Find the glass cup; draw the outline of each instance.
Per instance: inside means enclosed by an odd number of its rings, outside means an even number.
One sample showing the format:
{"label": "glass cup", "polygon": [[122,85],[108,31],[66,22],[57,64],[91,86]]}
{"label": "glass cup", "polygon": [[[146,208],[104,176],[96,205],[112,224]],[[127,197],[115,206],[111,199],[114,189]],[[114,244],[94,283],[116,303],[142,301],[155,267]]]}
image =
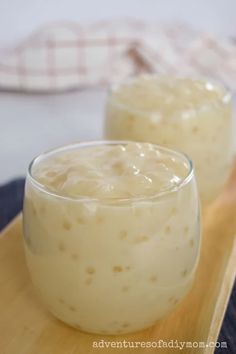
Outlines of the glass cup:
{"label": "glass cup", "polygon": [[102,142],[80,143],[63,147],[43,154],[33,160],[29,167],[26,180],[23,218],[24,224],[24,246],[27,263],[34,286],[48,310],[61,320],[74,327],[87,332],[106,334],[121,334],[141,330],[152,325],[174,308],[181,300],[191,286],[196,270],[199,258],[200,238],[198,195],[191,161],[183,154],[161,147],[153,145],[164,159],[171,159],[186,167],[186,174],[179,184],[170,189],[146,197],[112,198],[81,197],[65,196],[51,190],[37,180],[37,171],[44,162],[66,153],[104,146],[127,146],[128,142]]}
{"label": "glass cup", "polygon": [[105,138],[117,140],[122,139],[147,142],[158,144],[185,152],[193,160],[201,201],[206,205],[216,198],[222,189],[229,176],[233,157],[232,136],[232,110],[231,95],[224,88],[206,81],[180,78],[159,77],[154,75],[143,75],[129,80],[120,85],[113,88],[108,98],[106,109]]}

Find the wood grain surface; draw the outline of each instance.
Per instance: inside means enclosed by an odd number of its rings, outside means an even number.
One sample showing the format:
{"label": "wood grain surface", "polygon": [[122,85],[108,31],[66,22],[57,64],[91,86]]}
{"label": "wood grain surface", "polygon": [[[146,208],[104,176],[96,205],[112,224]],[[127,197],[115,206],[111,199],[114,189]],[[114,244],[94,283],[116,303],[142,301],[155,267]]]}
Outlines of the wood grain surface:
{"label": "wood grain surface", "polygon": [[[0,354],[61,354],[118,353],[122,354],[131,353],[181,353],[185,354],[198,353],[210,354],[214,352],[214,347],[178,349],[143,347],[149,342],[154,346],[161,340],[165,341],[176,340],[183,342],[202,342],[208,346],[212,340],[216,342],[235,277],[236,265],[236,162],[230,180],[223,192],[213,204],[203,211],[202,244],[200,262],[195,281],[191,291],[172,313],[152,327],[144,331],[124,336],[104,336],[86,334],[72,328],[55,319],[41,304],[33,290],[25,262],[22,241],[22,219],[20,214],[4,231],[0,237]],[[138,348],[111,348],[124,340],[129,341],[128,345],[141,345],[133,342],[147,342]]]}

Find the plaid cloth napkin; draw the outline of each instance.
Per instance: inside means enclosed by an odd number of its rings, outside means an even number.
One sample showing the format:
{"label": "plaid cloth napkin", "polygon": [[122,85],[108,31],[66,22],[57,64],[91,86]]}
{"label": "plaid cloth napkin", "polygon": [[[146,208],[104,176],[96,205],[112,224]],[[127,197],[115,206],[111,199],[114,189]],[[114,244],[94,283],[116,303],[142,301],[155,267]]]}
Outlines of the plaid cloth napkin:
{"label": "plaid cloth napkin", "polygon": [[49,92],[82,88],[87,86],[102,85],[108,85],[135,74],[154,72],[160,74],[203,76],[222,82],[232,90],[236,90],[236,43],[229,39],[220,39],[207,34],[202,34],[184,25],[161,26],[156,24],[149,24],[138,21],[125,20],[113,22],[104,21],[88,26],[82,26],[76,23],[55,23],[41,29],[14,48],[0,50],[0,89],[5,90],[42,91]]}

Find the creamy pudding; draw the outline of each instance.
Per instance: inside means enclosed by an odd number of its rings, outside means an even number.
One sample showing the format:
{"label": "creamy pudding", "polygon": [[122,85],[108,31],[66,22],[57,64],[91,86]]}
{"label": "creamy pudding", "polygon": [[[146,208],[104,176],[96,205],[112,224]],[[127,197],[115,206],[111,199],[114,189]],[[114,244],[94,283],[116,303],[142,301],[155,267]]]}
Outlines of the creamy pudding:
{"label": "creamy pudding", "polygon": [[232,117],[231,96],[221,87],[206,81],[166,77],[160,78],[151,75],[137,77],[113,89],[108,99],[106,113],[105,137],[109,139],[123,139],[148,142],[158,144],[185,152],[193,161],[201,199],[205,205],[214,199],[222,189],[229,175],[230,171],[233,153],[232,144]]}
{"label": "creamy pudding", "polygon": [[116,334],[137,331],[152,325],[177,305],[191,286],[195,273],[199,255],[199,220],[198,197],[194,176],[190,161],[182,154],[147,143],[121,142],[99,142],[72,145],[49,152],[38,157],[31,164],[27,178],[24,207],[24,229],[26,258],[33,282],[43,302],[54,315],[70,325],[85,331],[104,334]]}

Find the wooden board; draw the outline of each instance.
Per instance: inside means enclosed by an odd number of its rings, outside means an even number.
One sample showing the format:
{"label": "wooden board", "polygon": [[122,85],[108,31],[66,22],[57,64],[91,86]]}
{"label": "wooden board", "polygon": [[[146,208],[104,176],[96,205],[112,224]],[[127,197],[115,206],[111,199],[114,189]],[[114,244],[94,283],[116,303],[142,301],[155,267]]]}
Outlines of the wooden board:
{"label": "wooden board", "polygon": [[[236,267],[236,163],[230,180],[224,191],[215,202],[203,212],[203,238],[200,262],[195,282],[190,292],[172,313],[164,319],[158,322],[155,326],[144,331],[124,336],[102,336],[85,334],[70,327],[57,320],[47,312],[38,300],[33,290],[25,263],[22,245],[22,237],[21,216],[17,217],[5,230],[0,236],[0,354],[61,354],[118,353],[123,354],[131,351],[126,348],[107,348],[102,340],[108,342],[128,340],[131,344],[135,342],[152,342],[176,340],[183,342],[203,342],[208,343],[217,339],[234,280]],[[180,353],[179,349],[136,348],[132,349],[132,353]],[[207,347],[195,349],[187,348],[180,351],[185,354],[198,353],[210,354],[214,352],[214,348]],[[94,347],[94,341],[106,347],[100,348]]]}

